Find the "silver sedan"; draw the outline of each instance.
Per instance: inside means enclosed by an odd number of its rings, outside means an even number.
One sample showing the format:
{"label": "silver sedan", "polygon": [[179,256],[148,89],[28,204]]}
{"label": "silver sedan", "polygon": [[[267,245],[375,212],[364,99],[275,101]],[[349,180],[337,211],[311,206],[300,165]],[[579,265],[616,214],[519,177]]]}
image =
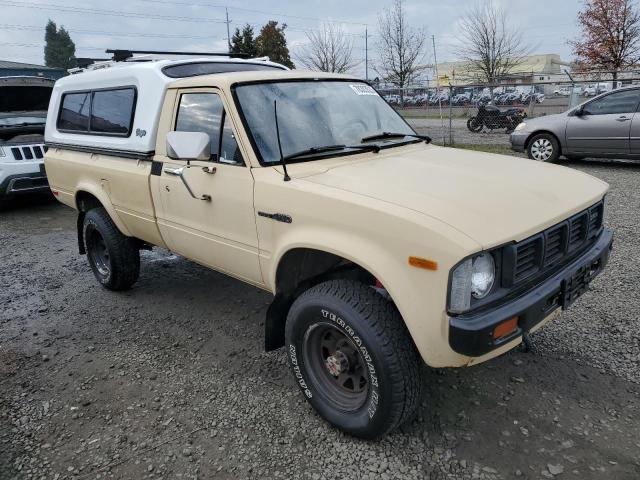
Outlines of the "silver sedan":
{"label": "silver sedan", "polygon": [[636,113],[640,102],[640,87],[629,87],[615,90],[596,97],[566,112],[559,114],[527,119],[516,127],[510,138],[512,149],[521,152],[526,152],[531,159],[540,161],[553,162],[558,160],[561,155],[572,160],[590,157],[629,158],[640,158],[640,113]]}

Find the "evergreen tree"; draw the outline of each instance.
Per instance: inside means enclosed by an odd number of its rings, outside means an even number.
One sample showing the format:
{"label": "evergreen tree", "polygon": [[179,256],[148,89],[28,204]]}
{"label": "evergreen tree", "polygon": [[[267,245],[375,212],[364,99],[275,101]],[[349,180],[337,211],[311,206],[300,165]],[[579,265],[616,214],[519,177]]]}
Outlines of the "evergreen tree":
{"label": "evergreen tree", "polygon": [[280,63],[290,68],[296,68],[291,60],[289,51],[284,33],[286,27],[286,23],[279,27],[277,21],[272,20],[263,26],[256,40],[256,48],[258,56],[268,56],[272,62]]}
{"label": "evergreen tree", "polygon": [[236,28],[233,36],[231,40],[231,47],[230,52],[233,54],[243,54],[249,57],[257,57],[256,45],[256,41],[254,38],[254,31],[252,26],[246,23],[241,32],[239,28]]}
{"label": "evergreen tree", "polygon": [[75,55],[75,44],[71,39],[67,31],[61,26],[59,30],[53,21],[49,20],[46,26],[45,33],[45,46],[44,51],[45,65],[51,67],[68,69],[76,66]]}

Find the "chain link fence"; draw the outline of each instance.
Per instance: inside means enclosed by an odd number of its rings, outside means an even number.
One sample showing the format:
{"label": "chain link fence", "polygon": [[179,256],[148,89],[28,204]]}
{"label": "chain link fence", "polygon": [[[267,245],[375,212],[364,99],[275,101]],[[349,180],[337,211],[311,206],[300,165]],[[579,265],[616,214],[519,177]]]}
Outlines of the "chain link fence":
{"label": "chain link fence", "polygon": [[418,86],[403,88],[377,88],[380,93],[419,133],[429,135],[438,145],[480,147],[504,151],[510,147],[509,134],[522,119],[561,113],[598,95],[620,87],[640,83],[640,77],[614,81],[604,81],[592,80],[544,82],[527,84],[502,83],[489,86],[483,85]]}

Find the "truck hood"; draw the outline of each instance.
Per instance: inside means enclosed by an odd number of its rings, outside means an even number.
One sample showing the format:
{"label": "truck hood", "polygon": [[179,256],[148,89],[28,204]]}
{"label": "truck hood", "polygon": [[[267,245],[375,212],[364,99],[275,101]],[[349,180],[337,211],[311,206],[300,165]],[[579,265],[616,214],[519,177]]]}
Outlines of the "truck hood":
{"label": "truck hood", "polygon": [[485,248],[511,241],[519,241],[561,221],[598,201],[606,193],[608,185],[599,179],[572,169],[521,158],[427,145],[411,146],[388,149],[373,158],[330,166],[321,172],[297,176],[303,180],[381,200],[388,203],[416,211],[450,225],[473,239]]}

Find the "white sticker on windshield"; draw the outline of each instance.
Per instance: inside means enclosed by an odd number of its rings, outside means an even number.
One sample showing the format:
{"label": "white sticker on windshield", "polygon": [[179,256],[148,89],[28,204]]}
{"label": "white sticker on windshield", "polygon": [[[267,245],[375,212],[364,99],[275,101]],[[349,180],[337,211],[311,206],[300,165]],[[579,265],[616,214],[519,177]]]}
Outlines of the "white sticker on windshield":
{"label": "white sticker on windshield", "polygon": [[368,85],[364,84],[349,84],[350,88],[358,95],[378,95],[374,88]]}

